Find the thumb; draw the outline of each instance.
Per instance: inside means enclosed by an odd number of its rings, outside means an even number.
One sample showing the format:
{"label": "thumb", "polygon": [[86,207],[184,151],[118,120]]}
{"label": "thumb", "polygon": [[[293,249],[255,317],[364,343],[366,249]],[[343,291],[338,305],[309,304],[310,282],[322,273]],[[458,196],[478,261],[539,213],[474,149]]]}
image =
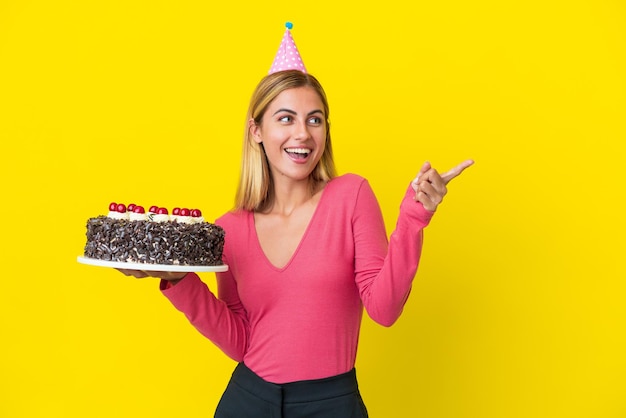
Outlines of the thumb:
{"label": "thumb", "polygon": [[431,165],[429,161],[425,161],[427,162],[424,162],[421,168],[416,176],[411,183],[412,188],[416,191],[417,191],[417,187],[419,180],[419,178],[429,170],[431,169]]}

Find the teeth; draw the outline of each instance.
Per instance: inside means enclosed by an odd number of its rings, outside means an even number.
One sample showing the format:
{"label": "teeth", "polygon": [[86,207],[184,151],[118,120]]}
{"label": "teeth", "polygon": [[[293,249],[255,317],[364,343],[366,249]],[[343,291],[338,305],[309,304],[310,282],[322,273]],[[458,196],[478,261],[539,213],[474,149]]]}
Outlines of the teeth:
{"label": "teeth", "polygon": [[304,154],[306,155],[310,153],[311,151],[310,149],[300,148],[286,148],[285,151],[289,153]]}

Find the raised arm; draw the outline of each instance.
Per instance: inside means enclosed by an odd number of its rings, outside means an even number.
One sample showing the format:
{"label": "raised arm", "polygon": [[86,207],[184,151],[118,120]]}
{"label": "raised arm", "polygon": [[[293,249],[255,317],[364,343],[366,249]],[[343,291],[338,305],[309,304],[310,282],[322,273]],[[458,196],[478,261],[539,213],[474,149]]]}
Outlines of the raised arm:
{"label": "raised arm", "polygon": [[425,163],[416,178],[408,188],[400,207],[400,213],[394,230],[390,236],[387,248],[381,242],[382,215],[372,191],[365,184],[360,191],[354,225],[356,253],[356,280],[365,309],[373,320],[385,326],[390,326],[400,317],[411,290],[413,280],[417,271],[421,255],[423,239],[423,230],[428,224],[436,209],[447,192],[446,185],[468,167],[474,163],[469,159],[440,176],[429,164]]}

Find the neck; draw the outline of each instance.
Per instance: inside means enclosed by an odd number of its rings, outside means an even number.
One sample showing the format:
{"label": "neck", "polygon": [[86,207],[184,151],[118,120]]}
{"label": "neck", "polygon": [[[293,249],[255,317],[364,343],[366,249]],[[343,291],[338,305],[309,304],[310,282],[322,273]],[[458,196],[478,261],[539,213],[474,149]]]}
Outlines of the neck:
{"label": "neck", "polygon": [[321,183],[312,184],[313,180],[309,179],[301,181],[274,181],[274,199],[272,207],[268,209],[268,213],[273,213],[288,216],[295,210],[310,201],[312,197],[316,195],[321,189]]}

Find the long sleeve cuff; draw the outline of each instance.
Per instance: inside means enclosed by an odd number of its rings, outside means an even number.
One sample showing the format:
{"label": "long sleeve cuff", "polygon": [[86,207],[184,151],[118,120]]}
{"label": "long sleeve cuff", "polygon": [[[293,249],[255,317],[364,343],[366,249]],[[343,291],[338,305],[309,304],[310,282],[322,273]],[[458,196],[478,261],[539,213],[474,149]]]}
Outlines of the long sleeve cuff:
{"label": "long sleeve cuff", "polygon": [[414,200],[415,192],[411,186],[409,185],[400,206],[400,213],[396,228],[413,228],[422,229],[426,227],[430,222],[435,213],[424,208],[422,203]]}

